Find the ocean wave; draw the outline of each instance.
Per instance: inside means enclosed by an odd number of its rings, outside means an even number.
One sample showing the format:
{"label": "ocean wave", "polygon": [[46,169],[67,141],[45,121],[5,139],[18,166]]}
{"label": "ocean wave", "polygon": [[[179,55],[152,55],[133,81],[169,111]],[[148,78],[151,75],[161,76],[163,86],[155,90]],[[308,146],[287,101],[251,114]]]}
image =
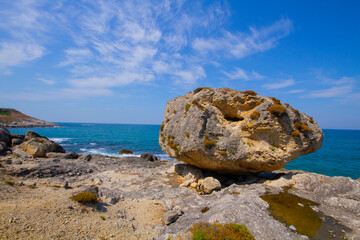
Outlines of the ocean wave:
{"label": "ocean wave", "polygon": [[[83,152],[83,153],[96,154],[105,155],[103,156],[117,157],[121,158],[122,157],[131,157],[129,156],[135,157],[139,157],[142,155],[138,154],[122,154],[111,152],[106,151],[106,149],[104,148],[80,148],[79,150]],[[176,159],[172,158],[167,154],[163,153],[164,154],[152,154],[156,156],[161,160],[172,161],[177,161]]]}
{"label": "ocean wave", "polygon": [[49,138],[49,140],[54,141],[56,143],[62,143],[70,140],[73,138]]}
{"label": "ocean wave", "polygon": [[131,156],[140,157],[140,155],[132,154],[125,154],[113,153],[105,151],[104,152],[104,148],[96,149],[92,149],[80,148],[80,152],[81,151],[85,153],[96,154],[105,155],[103,156],[118,157],[127,157]]}
{"label": "ocean wave", "polygon": [[92,146],[98,145],[95,143],[90,143],[91,147]]}

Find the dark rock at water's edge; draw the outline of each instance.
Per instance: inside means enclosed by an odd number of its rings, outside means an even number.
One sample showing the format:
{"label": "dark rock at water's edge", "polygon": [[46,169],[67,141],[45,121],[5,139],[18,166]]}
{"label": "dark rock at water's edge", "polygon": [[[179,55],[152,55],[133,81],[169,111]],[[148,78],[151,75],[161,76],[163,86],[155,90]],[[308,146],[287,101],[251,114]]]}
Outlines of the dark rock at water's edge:
{"label": "dark rock at water's edge", "polygon": [[27,128],[48,127],[61,127],[60,125],[48,122],[31,117],[20,112],[14,109],[8,108],[0,108],[0,127],[15,128]]}
{"label": "dark rock at water's edge", "polygon": [[122,154],[133,154],[133,151],[132,151],[128,149],[123,149],[119,150],[119,153]]}
{"label": "dark rock at water's edge", "polygon": [[275,98],[262,96],[252,91],[237,91],[227,88],[199,88],[194,91],[169,101],[166,106],[163,122],[160,131],[159,142],[162,149],[171,157],[201,168],[227,174],[251,174],[279,169],[283,167],[290,161],[300,156],[317,151],[322,146],[323,132],[312,118]]}
{"label": "dark rock at water's edge", "polygon": [[146,153],[142,153],[140,157],[148,161],[155,162],[153,161],[157,161],[159,160],[158,157],[157,157],[154,155]]}

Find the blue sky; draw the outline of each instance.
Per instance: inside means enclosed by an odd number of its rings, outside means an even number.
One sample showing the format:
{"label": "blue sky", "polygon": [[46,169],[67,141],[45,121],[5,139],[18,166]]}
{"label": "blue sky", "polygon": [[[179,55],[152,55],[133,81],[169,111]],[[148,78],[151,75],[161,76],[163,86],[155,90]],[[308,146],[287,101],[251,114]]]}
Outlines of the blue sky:
{"label": "blue sky", "polygon": [[215,87],[228,87],[238,90],[254,90],[264,96],[274,96],[313,117],[322,128],[349,129],[360,129],[360,1],[185,1],[181,0],[147,1],[115,1],[109,0],[85,1],[60,0],[56,1],[32,0],[20,0],[14,1],[0,0],[0,107],[12,107],[32,116],[49,121],[60,122],[135,123],[160,124],[167,101],[202,86]]}

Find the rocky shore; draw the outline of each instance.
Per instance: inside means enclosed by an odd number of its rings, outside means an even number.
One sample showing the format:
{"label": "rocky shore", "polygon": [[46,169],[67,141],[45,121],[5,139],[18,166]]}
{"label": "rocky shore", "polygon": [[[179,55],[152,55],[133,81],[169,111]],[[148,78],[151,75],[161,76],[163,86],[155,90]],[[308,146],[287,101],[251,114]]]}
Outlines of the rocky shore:
{"label": "rocky shore", "polygon": [[0,108],[0,127],[13,128],[27,128],[48,127],[61,127],[60,125],[52,123],[29,116],[22,113],[14,109],[6,108]]}
{"label": "rocky shore", "polygon": [[[283,169],[251,175],[225,175],[203,170],[181,162],[166,162],[152,157],[148,154],[142,157],[131,157],[117,158],[99,155],[67,153],[43,137],[30,133],[25,136],[9,135],[3,130],[0,134],[0,140],[7,149],[3,151],[0,160],[0,239],[7,239],[186,239],[190,237],[188,230],[196,222],[240,223],[245,225],[256,239],[360,239],[360,181],[345,177],[332,177],[300,171],[290,171]],[[78,192],[94,192],[100,199],[98,203],[82,205],[69,199]],[[22,139],[13,145],[13,139]]]}

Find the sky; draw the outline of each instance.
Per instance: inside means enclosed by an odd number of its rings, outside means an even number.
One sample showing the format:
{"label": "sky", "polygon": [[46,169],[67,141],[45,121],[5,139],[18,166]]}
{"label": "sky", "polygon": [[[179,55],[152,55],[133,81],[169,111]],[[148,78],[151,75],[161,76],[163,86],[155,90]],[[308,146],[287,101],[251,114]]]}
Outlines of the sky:
{"label": "sky", "polygon": [[56,122],[161,124],[167,101],[190,92],[198,87],[229,88],[237,90],[253,90],[263,96],[273,96],[314,118],[322,129],[360,129],[360,1],[276,1],[259,0],[249,1],[235,0],[231,1],[141,0],[124,1],[112,0],[16,0],[0,0],[0,107],[14,108],[33,117]]}

